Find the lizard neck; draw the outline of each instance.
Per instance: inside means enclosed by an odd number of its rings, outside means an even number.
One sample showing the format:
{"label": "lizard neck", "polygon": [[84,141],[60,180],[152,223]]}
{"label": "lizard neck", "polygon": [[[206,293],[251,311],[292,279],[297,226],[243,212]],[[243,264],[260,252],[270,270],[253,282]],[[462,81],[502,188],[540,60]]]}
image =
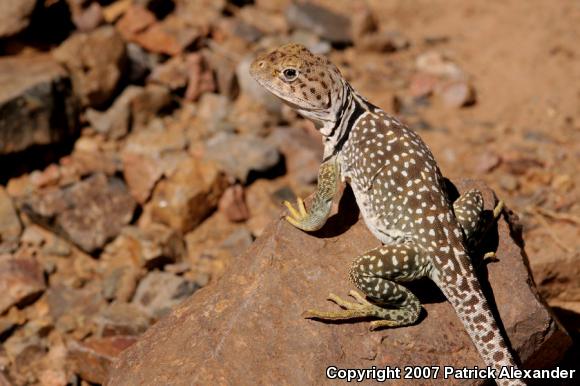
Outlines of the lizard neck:
{"label": "lizard neck", "polygon": [[325,149],[324,159],[326,160],[339,153],[346,142],[359,117],[369,111],[373,111],[374,107],[355,91],[348,82],[342,80],[342,89],[333,105],[337,107],[334,113],[335,119],[324,123],[320,130],[324,138],[323,140]]}

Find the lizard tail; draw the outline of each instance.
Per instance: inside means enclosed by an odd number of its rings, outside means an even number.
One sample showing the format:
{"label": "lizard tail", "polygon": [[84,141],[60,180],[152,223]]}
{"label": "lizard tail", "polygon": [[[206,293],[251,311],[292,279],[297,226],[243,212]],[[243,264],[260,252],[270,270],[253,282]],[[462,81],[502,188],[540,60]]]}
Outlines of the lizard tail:
{"label": "lizard tail", "polygon": [[453,248],[453,252],[444,260],[446,264],[439,264],[442,260],[436,258],[434,262],[435,268],[433,279],[452,305],[481,356],[487,365],[496,370],[496,381],[498,385],[507,386],[526,385],[519,379],[500,378],[501,371],[510,373],[518,368],[513,356],[509,349],[507,344],[498,327],[496,321],[482,290],[478,279],[469,258],[462,248]]}

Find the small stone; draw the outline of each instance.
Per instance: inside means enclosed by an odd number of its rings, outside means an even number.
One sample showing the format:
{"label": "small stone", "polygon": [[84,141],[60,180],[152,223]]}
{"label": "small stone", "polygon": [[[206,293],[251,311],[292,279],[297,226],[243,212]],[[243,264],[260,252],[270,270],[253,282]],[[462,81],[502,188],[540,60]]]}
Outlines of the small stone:
{"label": "small stone", "polygon": [[130,100],[131,114],[132,130],[140,130],[146,126],[150,122],[165,108],[170,105],[172,101],[172,97],[168,89],[164,86],[152,84],[147,84],[144,89]]}
{"label": "small stone", "polygon": [[445,76],[454,79],[459,79],[463,77],[463,72],[457,65],[446,58],[438,51],[429,51],[418,56],[415,63],[418,70],[429,74],[440,76]]}
{"label": "small stone", "polygon": [[356,40],[356,44],[359,49],[378,52],[395,52],[407,48],[409,45],[409,41],[397,31],[380,31],[374,33],[365,35]]}
{"label": "small stone", "polygon": [[414,98],[430,96],[435,90],[439,82],[439,78],[437,76],[427,73],[419,72],[413,74],[410,80],[409,89],[409,94]]}
{"label": "small stone", "polygon": [[115,26],[123,38],[127,41],[134,41],[137,35],[156,23],[155,15],[140,5],[131,5],[124,13]]}
{"label": "small stone", "polygon": [[234,132],[234,125],[229,121],[228,117],[231,111],[231,102],[226,96],[214,93],[205,93],[200,98],[197,111],[193,124],[195,132],[191,134],[195,135],[194,139],[203,139],[211,137],[221,132]]}
{"label": "small stone", "polygon": [[148,315],[153,319],[157,320],[167,314],[170,310],[192,294],[199,288],[196,284],[182,277],[166,272],[158,271],[154,271],[150,273],[140,282],[132,303],[138,306]]}
{"label": "small stone", "polygon": [[217,90],[220,94],[225,96],[232,100],[238,96],[239,90],[239,80],[236,73],[236,68],[238,64],[238,60],[232,60],[230,52],[226,53],[220,50],[220,51],[203,50],[202,53],[204,60],[207,61],[207,67],[212,70],[212,77],[214,80],[214,85],[215,89],[211,91]]}
{"label": "small stone", "polygon": [[135,86],[128,86],[123,92],[115,101],[113,105],[108,110],[101,112],[94,109],[87,109],[86,114],[87,120],[96,131],[112,139],[118,139],[124,136],[129,132],[130,127],[130,101],[142,92],[142,88]]}
{"label": "small stone", "polygon": [[184,56],[174,56],[165,62],[155,67],[148,78],[148,81],[163,85],[172,90],[179,90],[185,88],[188,83],[188,72]]}
{"label": "small stone", "polygon": [[150,318],[144,314],[142,310],[136,305],[129,303],[124,303],[116,302],[109,305],[108,307],[95,317],[95,322],[99,328],[98,336],[102,337],[124,335],[137,336],[146,331],[151,323]]}
{"label": "small stone", "polygon": [[244,188],[238,184],[227,188],[219,202],[218,206],[219,210],[223,212],[230,221],[235,222],[239,222],[247,220],[250,215],[249,210],[245,202]]}
{"label": "small stone", "polygon": [[50,316],[54,322],[57,330],[64,333],[79,330],[80,335],[96,332],[96,326],[91,322],[94,316],[106,307],[106,303],[101,292],[100,283],[94,281],[81,288],[77,288],[60,283],[52,285],[46,292],[46,299],[48,306]]}
{"label": "small stone", "polygon": [[71,74],[75,92],[84,106],[98,107],[106,104],[113,95],[125,70],[126,60],[126,52],[125,45],[121,37],[113,27],[105,26],[88,33],[76,33],[69,38],[52,52],[56,59],[67,67]]}
{"label": "small stone", "polygon": [[185,93],[185,100],[191,101],[195,101],[203,94],[207,92],[211,92],[215,90],[214,75],[212,71],[208,66],[202,55],[198,53],[187,54],[185,58],[185,62],[188,75],[188,84]]}
{"label": "small stone", "polygon": [[119,233],[122,227],[131,220],[136,204],[129,194],[123,181],[115,177],[107,178],[103,173],[98,173],[82,181],[61,189],[52,189],[33,194],[24,199],[21,204],[22,209],[30,215],[32,220],[44,224],[48,223],[50,228],[57,232],[87,252],[93,252],[102,247]]}
{"label": "small stone", "polygon": [[65,70],[48,55],[38,55],[30,57],[0,57],[0,125],[0,155],[24,150],[33,145],[43,145],[55,143],[71,138],[77,130],[76,102],[70,86],[70,79]]}
{"label": "small stone", "polygon": [[266,139],[271,143],[278,148],[283,155],[285,160],[287,173],[295,180],[304,185],[315,183],[317,180],[320,163],[323,153],[323,148],[320,140],[316,139],[311,136],[303,129],[292,127],[281,127],[274,130],[272,134]]}
{"label": "small stone", "polygon": [[163,174],[163,170],[159,166],[157,161],[155,158],[144,155],[129,152],[123,153],[124,176],[130,192],[133,197],[138,203],[143,204],[148,200],[155,185]]}
{"label": "small stone", "polygon": [[139,259],[139,265],[144,267],[150,269],[179,261],[185,253],[185,246],[182,237],[172,229],[161,224],[153,223],[149,227],[142,229],[135,227],[127,227],[123,230],[123,234],[132,245],[131,250],[135,251]]}
{"label": "small stone", "polygon": [[131,7],[132,4],[132,0],[119,0],[108,5],[103,8],[103,17],[107,23],[112,24],[125,14]]}
{"label": "small stone", "polygon": [[170,33],[161,25],[157,23],[148,28],[139,34],[134,38],[134,42],[151,52],[174,56],[180,54],[183,48],[177,41],[175,36]]}
{"label": "small stone", "polygon": [[348,43],[352,42],[351,29],[351,20],[345,16],[337,14],[330,10],[319,5],[309,2],[300,2],[296,3],[292,2],[285,11],[286,20],[291,27],[297,29],[301,28],[315,33],[322,38],[334,43]]}
{"label": "small stone", "polygon": [[15,384],[20,385],[34,383],[38,378],[39,363],[46,354],[47,348],[46,341],[35,332],[25,328],[21,328],[15,333],[3,342],[3,346],[10,361],[10,377]]}
{"label": "small stone", "polygon": [[26,257],[18,258],[5,255],[0,255],[0,292],[3,296],[0,296],[0,314],[15,305],[20,306],[27,304],[36,299],[46,288],[42,267],[35,259]]}
{"label": "small stone", "polygon": [[190,159],[179,165],[174,173],[166,179],[159,182],[154,191],[152,201],[152,219],[167,225],[173,229],[185,233],[194,228],[216,208],[219,200],[227,184],[224,176],[213,163],[203,162],[198,160]]}
{"label": "small stone", "polygon": [[287,20],[283,14],[283,12],[269,12],[254,6],[250,5],[242,7],[236,16],[242,21],[255,28],[265,35],[275,35],[279,36],[288,32],[288,24]]}
{"label": "small stone", "polygon": [[243,135],[252,135],[260,137],[264,137],[268,135],[272,129],[280,121],[279,117],[267,110],[265,106],[246,94],[241,94],[235,101],[233,106],[226,120],[236,128],[236,132]]}
{"label": "small stone", "polygon": [[10,197],[2,186],[0,186],[0,255],[3,254],[12,252],[18,248],[20,236],[22,232],[22,225],[15,208]]}
{"label": "small stone", "polygon": [[89,338],[83,342],[73,341],[68,345],[68,358],[75,372],[80,375],[83,379],[92,383],[102,384],[106,383],[112,363],[121,352],[136,342],[136,338],[131,336],[110,336],[112,337],[94,338]]}
{"label": "small stone", "polygon": [[477,163],[475,167],[475,171],[479,173],[489,173],[495,169],[501,164],[502,160],[500,156],[493,152],[486,151],[477,158]]}
{"label": "small stone", "polygon": [[281,158],[278,149],[270,144],[265,140],[261,138],[248,135],[233,135],[224,133],[209,140],[206,145],[205,158],[211,160],[217,161],[229,174],[235,177],[243,183],[247,182],[252,173],[264,173],[270,170],[279,163]]}
{"label": "small stone", "polygon": [[187,144],[187,140],[183,131],[178,125],[172,125],[167,127],[158,121],[152,121],[146,128],[130,134],[122,151],[123,173],[131,194],[139,203],[144,204],[149,198],[154,187],[162,176],[172,174],[179,164],[188,160],[188,155],[184,150]]}
{"label": "small stone", "polygon": [[519,182],[515,176],[508,174],[504,174],[499,177],[499,186],[509,192],[511,192],[516,191],[519,187]]}
{"label": "small stone", "polygon": [[[118,264],[107,268],[103,275],[102,295],[106,300],[111,301],[127,302],[131,300],[135,293],[140,275],[141,275],[137,267],[129,264]],[[126,250],[121,251],[126,255]]]}
{"label": "small stone", "polygon": [[30,24],[30,17],[37,3],[36,0],[3,0],[0,6],[0,38],[2,38],[14,35],[25,29]]}
{"label": "small stone", "polygon": [[440,89],[436,91],[441,97],[446,106],[458,108],[473,105],[476,101],[476,96],[475,89],[468,83],[464,81],[453,81],[442,85]]}
{"label": "small stone", "polygon": [[[20,310],[16,307],[11,307],[8,312],[4,314],[0,314],[0,336],[2,336],[12,329],[16,326],[23,325],[27,321],[24,312]],[[1,363],[0,368],[2,368]],[[1,382],[0,386],[2,386]]]}
{"label": "small stone", "polygon": [[69,5],[72,15],[72,20],[79,31],[86,32],[93,30],[103,23],[104,20],[102,7],[99,3],[93,2],[86,7],[75,0],[68,0]]}

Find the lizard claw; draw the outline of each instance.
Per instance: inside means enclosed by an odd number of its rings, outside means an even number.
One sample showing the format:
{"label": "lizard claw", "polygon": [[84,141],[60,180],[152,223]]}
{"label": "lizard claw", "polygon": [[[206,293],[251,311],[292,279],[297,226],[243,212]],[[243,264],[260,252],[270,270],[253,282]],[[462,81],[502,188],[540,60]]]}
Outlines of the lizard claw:
{"label": "lizard claw", "polygon": [[287,221],[294,226],[303,230],[304,226],[303,225],[308,218],[309,214],[306,209],[303,199],[297,197],[297,203],[298,209],[295,208],[291,203],[287,201],[283,201],[283,203],[286,207],[290,213],[290,215],[285,217],[286,221]]}

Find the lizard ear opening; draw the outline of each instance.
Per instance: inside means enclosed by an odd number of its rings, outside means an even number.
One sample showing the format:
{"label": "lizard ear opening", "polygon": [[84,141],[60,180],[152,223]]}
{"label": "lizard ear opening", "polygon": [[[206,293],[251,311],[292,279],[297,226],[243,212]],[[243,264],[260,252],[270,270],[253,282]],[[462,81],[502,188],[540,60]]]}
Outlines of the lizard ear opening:
{"label": "lizard ear opening", "polygon": [[287,82],[291,82],[297,79],[298,77],[298,70],[292,67],[287,67],[289,68],[285,68],[282,72],[282,76],[283,80]]}

